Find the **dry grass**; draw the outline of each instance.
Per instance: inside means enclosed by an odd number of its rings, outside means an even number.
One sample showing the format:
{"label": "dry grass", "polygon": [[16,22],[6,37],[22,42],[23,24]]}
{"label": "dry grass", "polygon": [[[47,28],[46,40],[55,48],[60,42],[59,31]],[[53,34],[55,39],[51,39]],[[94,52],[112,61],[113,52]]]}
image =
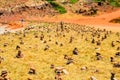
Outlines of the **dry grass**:
{"label": "dry grass", "polygon": [[[114,33],[111,33],[109,34],[107,39],[102,42],[101,46],[95,46],[97,45],[91,43],[92,38],[91,33],[93,32],[82,32],[78,34],[74,29],[79,30],[80,26],[81,28],[83,26],[69,24],[65,24],[70,31],[68,34],[66,31],[62,32],[58,32],[60,33],[63,34],[58,37],[55,37],[56,33],[55,31],[58,25],[54,23],[44,23],[38,24],[34,23],[36,24],[29,24],[32,25],[36,25],[36,29],[34,29],[38,31],[28,31],[28,33],[26,33],[26,37],[23,37],[23,33],[18,32],[18,35],[12,33],[4,35],[0,35],[0,49],[4,51],[4,53],[0,53],[0,56],[4,57],[5,59],[0,65],[0,73],[3,69],[7,69],[7,70],[9,74],[8,76],[13,80],[27,80],[27,78],[31,78],[33,80],[54,80],[54,76],[55,76],[54,70],[50,69],[50,65],[53,64],[56,66],[62,66],[66,68],[66,69],[69,73],[69,75],[66,75],[62,76],[63,80],[89,80],[90,76],[94,76],[99,80],[110,80],[110,74],[111,72],[115,72],[116,74],[116,78],[119,80],[120,78],[120,74],[119,76],[120,70],[116,68],[113,68],[113,66],[110,61],[110,57],[115,55],[116,51],[116,48],[118,45],[119,47],[120,43],[116,43],[116,47],[112,47],[111,46],[111,42],[113,41],[120,40],[120,36],[118,36]],[[19,59],[15,58],[16,54],[17,54],[16,45],[20,45],[21,49],[20,49],[24,55],[24,58]],[[37,30],[39,30],[39,26],[41,30],[44,29],[43,34],[45,35],[45,39],[43,39],[47,41],[47,43],[42,43],[44,42],[39,39],[41,38],[34,38],[34,33],[37,33],[38,36],[40,36],[42,32]],[[64,55],[66,54],[74,59],[74,63],[69,65],[64,64],[68,61],[64,59]],[[35,67],[37,74],[33,75],[29,75],[28,72],[31,65]],[[96,52],[100,52],[103,57],[103,60],[97,61],[95,58]],[[73,56],[72,51],[75,47],[77,47],[79,51],[79,55],[74,55]],[[70,44],[69,42],[70,36],[74,36],[74,38],[73,43]],[[88,66],[88,70],[84,71],[79,70],[84,66]],[[50,49],[46,51],[44,51],[44,49],[46,45],[50,45]],[[19,42],[20,42],[19,38],[21,37],[24,39],[22,39],[24,43],[22,46]],[[3,47],[4,42],[10,44],[6,47]],[[49,34],[45,29],[47,28],[51,29],[50,30]],[[51,41],[49,41],[48,35],[51,35]],[[98,73],[94,73],[96,69],[100,71]],[[100,50],[95,50],[96,47],[100,47]],[[116,61],[120,61],[120,58],[115,58]],[[64,46],[60,47],[60,43],[64,44],[62,45]],[[101,32],[101,36],[102,35],[106,32]],[[66,37],[61,36],[65,33]],[[88,39],[88,41],[85,41],[86,36]],[[82,38],[81,34],[84,34],[84,37]],[[55,44],[56,41],[58,41],[58,45]],[[42,27],[44,26],[45,28]],[[69,27],[72,26],[74,27]],[[98,39],[97,37],[96,40]]]}

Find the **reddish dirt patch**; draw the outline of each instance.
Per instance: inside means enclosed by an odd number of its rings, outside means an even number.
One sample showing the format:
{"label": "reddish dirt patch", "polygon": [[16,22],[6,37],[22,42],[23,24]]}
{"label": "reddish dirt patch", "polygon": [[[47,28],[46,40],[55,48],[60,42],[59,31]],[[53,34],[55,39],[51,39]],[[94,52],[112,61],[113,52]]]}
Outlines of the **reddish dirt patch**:
{"label": "reddish dirt patch", "polygon": [[79,15],[72,14],[66,13],[68,14],[60,15],[59,17],[59,15],[52,17],[46,17],[42,18],[30,17],[26,19],[29,20],[39,21],[52,22],[60,22],[61,21],[69,23],[73,23],[83,25],[88,25],[93,26],[98,28],[102,28],[103,29],[104,28],[108,30],[117,31],[119,32],[120,30],[120,24],[112,23],[109,22],[110,20],[115,18],[120,17],[119,13],[120,15],[120,9],[114,12],[108,13],[107,13],[97,16],[93,16],[91,17],[87,16],[87,17]]}
{"label": "reddish dirt patch", "polygon": [[8,24],[8,27],[12,28],[10,29],[22,28],[23,26],[23,25],[13,22],[12,22]]}
{"label": "reddish dirt patch", "polygon": [[15,29],[22,28],[26,27],[28,23],[27,22],[15,21],[13,22],[9,22],[8,24],[8,28]]}
{"label": "reddish dirt patch", "polygon": [[[10,22],[12,21],[13,22],[12,25],[8,26],[13,29],[20,28],[21,28],[21,26],[25,27],[30,21],[38,21],[53,22],[58,22],[62,21],[68,23],[73,23],[83,25],[89,25],[93,27],[93,26],[97,28],[102,28],[102,29],[104,28],[108,30],[116,31],[120,32],[120,24],[112,23],[108,22],[111,20],[115,18],[120,17],[120,9],[117,9],[119,10],[110,13],[106,13],[101,15],[89,17],[87,16],[88,17],[83,16],[70,13],[63,14],[61,15],[57,15],[53,17],[47,16],[43,17],[37,16],[31,16],[24,14],[22,15],[18,14],[20,15],[16,14],[18,15],[8,16],[2,17],[0,20],[1,22],[5,20],[5,21]],[[27,20],[26,21],[26,22],[27,23],[21,24],[20,20],[23,19]],[[14,25],[14,22],[18,22],[16,23]]]}

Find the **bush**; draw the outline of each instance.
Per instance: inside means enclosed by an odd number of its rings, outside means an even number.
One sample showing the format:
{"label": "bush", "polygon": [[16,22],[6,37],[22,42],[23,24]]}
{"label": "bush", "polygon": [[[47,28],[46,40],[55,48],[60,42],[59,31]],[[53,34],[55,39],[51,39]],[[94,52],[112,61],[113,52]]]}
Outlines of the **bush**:
{"label": "bush", "polygon": [[54,0],[47,0],[53,7],[54,8],[60,12],[58,13],[62,13],[61,14],[68,12],[65,10],[65,8],[58,4],[54,2],[52,1]]}
{"label": "bush", "polygon": [[112,0],[110,0],[110,5],[117,7],[120,7],[120,6],[119,2]]}
{"label": "bush", "polygon": [[[108,0],[109,4],[116,7],[120,7],[120,1],[116,0]],[[107,0],[93,0],[96,2],[105,2]]]}
{"label": "bush", "polygon": [[70,3],[74,4],[79,0],[70,0]]}

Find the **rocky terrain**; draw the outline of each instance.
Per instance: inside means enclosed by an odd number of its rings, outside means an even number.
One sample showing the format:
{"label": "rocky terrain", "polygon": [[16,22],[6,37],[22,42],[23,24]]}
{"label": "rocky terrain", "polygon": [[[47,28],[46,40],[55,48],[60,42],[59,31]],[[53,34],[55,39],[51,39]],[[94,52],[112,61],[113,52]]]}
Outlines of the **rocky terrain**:
{"label": "rocky terrain", "polygon": [[56,80],[112,80],[113,78],[120,79],[119,71],[120,65],[120,58],[119,60],[120,52],[120,34],[119,32],[115,32],[109,31],[105,29],[96,29],[93,27],[86,26],[73,24],[64,23],[62,22],[58,23],[54,23],[32,22],[30,25],[21,31],[18,31],[14,33],[7,32],[3,34],[0,35],[0,65],[0,75],[1,73],[0,79],[3,80]]}
{"label": "rocky terrain", "polygon": [[120,47],[120,21],[119,19],[120,15],[119,1],[117,0],[86,0],[8,0],[0,0],[0,80],[119,80],[120,78]]}

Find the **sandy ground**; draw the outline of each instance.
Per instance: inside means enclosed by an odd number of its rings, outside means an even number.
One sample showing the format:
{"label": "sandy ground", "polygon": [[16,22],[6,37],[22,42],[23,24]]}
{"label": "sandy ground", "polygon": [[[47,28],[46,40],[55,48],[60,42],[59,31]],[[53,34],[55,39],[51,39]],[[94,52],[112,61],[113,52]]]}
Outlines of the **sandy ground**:
{"label": "sandy ground", "polygon": [[3,34],[7,32],[11,32],[14,33],[20,30],[24,30],[24,28],[18,28],[14,29],[8,28],[8,25],[0,25],[0,34]]}
{"label": "sandy ground", "polygon": [[[15,29],[22,28],[27,26],[27,23],[28,25],[30,21],[36,21],[40,22],[38,21],[51,22],[58,22],[62,21],[68,23],[73,23],[83,25],[88,25],[94,27],[103,29],[104,28],[108,30],[109,30],[120,32],[120,24],[118,23],[110,23],[109,21],[115,18],[116,18],[120,17],[120,9],[117,9],[119,10],[109,13],[107,13],[95,16],[90,16],[92,17],[88,16],[83,16],[75,14],[69,13],[58,15],[57,15],[53,17],[48,16],[42,17],[35,16],[19,15],[10,16],[2,17],[0,20],[1,21],[9,21],[13,22],[18,23],[18,25],[14,24],[16,25],[13,25],[7,27],[12,29],[10,30]],[[21,18],[25,19],[27,21],[23,24],[22,24],[19,22]]]}
{"label": "sandy ground", "polygon": [[5,32],[5,28],[4,27],[0,27],[0,34],[3,34]]}

